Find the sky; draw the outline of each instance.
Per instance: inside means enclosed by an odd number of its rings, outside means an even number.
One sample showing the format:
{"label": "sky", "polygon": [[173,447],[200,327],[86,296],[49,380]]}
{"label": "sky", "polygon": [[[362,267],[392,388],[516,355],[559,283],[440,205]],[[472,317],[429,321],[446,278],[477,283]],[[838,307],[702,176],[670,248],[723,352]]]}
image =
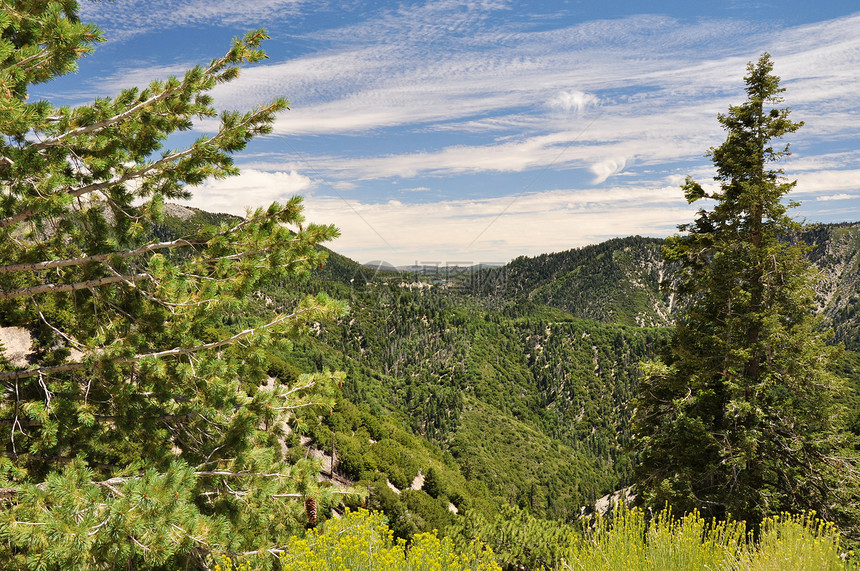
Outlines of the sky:
{"label": "sky", "polygon": [[[336,225],[342,236],[328,246],[360,262],[382,260],[395,265],[504,263],[518,256],[555,252],[629,235],[665,237],[693,218],[697,205],[687,205],[679,186],[688,174],[706,186],[713,184],[713,169],[706,152],[726,139],[716,116],[744,100],[745,65],[769,51],[786,90],[784,103],[805,126],[787,139],[793,153],[779,164],[798,185],[789,197],[802,203],[792,215],[807,222],[860,221],[860,5],[854,0],[579,1],[439,0],[411,1],[237,0],[81,0],[82,19],[98,24],[108,40],[80,62],[79,72],[34,89],[30,95],[76,105],[175,74],[224,54],[232,38],[264,26],[271,38],[263,45],[270,58],[243,70],[239,78],[212,91],[219,109],[246,109],[284,95],[291,108],[278,116],[272,134],[254,141],[235,158],[241,175],[200,185],[186,204],[212,211],[238,213],[298,194],[303,196],[308,221]],[[186,143],[213,129],[204,121],[189,134]]]}

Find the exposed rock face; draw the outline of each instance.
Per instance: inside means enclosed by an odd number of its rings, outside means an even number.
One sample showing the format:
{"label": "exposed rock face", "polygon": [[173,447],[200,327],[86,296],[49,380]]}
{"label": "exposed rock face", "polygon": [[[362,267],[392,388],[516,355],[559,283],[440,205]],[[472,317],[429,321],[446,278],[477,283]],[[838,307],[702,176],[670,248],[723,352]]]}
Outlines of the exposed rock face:
{"label": "exposed rock face", "polygon": [[165,216],[175,217],[181,220],[187,220],[195,215],[195,210],[191,208],[172,203],[165,203],[163,212]]}
{"label": "exposed rock face", "polygon": [[835,332],[837,341],[844,342],[849,349],[860,350],[860,223],[839,225],[819,225],[807,229],[803,237],[806,242],[812,246],[810,257],[821,275],[815,287],[819,312],[823,314]]}
{"label": "exposed rock face", "polygon": [[11,364],[17,367],[26,367],[28,364],[26,357],[31,352],[32,342],[32,338],[28,330],[20,327],[0,327],[0,343],[5,349],[5,357],[9,360]]}

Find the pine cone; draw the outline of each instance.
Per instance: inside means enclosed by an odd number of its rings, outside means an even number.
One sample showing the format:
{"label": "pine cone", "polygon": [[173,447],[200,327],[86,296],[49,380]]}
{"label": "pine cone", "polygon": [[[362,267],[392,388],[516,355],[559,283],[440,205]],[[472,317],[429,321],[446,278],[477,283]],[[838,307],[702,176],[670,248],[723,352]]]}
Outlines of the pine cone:
{"label": "pine cone", "polygon": [[305,500],[305,509],[309,524],[312,526],[316,524],[317,514],[317,504],[315,498],[311,497]]}

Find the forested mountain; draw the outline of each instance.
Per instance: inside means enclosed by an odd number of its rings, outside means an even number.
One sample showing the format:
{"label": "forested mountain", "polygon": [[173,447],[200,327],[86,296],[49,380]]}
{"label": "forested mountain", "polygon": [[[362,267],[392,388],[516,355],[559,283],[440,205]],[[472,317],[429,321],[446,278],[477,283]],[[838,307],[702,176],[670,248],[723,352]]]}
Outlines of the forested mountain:
{"label": "forested mountain", "polygon": [[[342,371],[346,374],[328,416],[317,409],[297,410],[283,447],[287,460],[313,455],[321,458],[322,476],[337,483],[355,483],[369,490],[365,506],[385,511],[395,533],[402,538],[435,528],[446,534],[458,512],[492,520],[505,505],[517,506],[536,517],[574,522],[602,496],[630,484],[636,458],[631,452],[631,400],[635,395],[642,360],[650,359],[667,336],[673,301],[661,292],[660,282],[672,279],[672,267],[662,261],[660,239],[629,237],[564,252],[517,259],[505,266],[456,276],[456,280],[370,269],[330,250],[326,264],[303,278],[272,279],[252,295],[259,315],[293,306],[301,297],[323,291],[350,304],[344,317],[310,324],[312,333],[270,350],[268,374],[291,386],[303,372]],[[807,226],[802,238],[810,244],[809,257],[823,273],[818,290],[819,308],[840,341],[852,350],[858,347],[857,301],[860,224]],[[232,217],[168,205],[164,219],[151,230],[161,240],[175,240],[209,224],[237,221]],[[859,356],[847,350],[839,366],[852,385],[845,402],[854,410],[851,429],[860,433]],[[260,317],[253,314],[223,313],[224,328],[237,331]]]}
{"label": "forested mountain", "polygon": [[603,243],[566,251],[532,257],[519,257],[503,267],[486,271],[485,280],[476,284],[475,293],[502,297],[507,300],[528,300],[534,303],[561,309],[577,317],[609,323],[642,326],[661,326],[669,323],[673,300],[660,292],[660,283],[669,276],[671,271],[662,260],[660,251],[663,241],[659,239],[636,237],[613,239]]}
{"label": "forested mountain", "polygon": [[827,325],[834,329],[836,340],[845,344],[846,348],[860,352],[860,224],[817,225],[806,227],[802,239],[811,246],[810,258],[821,273],[821,278],[816,288],[817,297],[820,310],[827,319]]}
{"label": "forested mountain", "polygon": [[[280,364],[269,372],[282,377],[329,368],[347,372],[338,402],[331,416],[299,415],[295,427],[312,439],[309,443],[329,455],[334,448],[334,473],[371,486],[370,504],[393,514],[394,530],[403,536],[432,527],[443,528],[453,510],[474,509],[489,514],[505,503],[517,505],[540,517],[574,520],[593,500],[629,483],[635,458],[630,455],[630,399],[634,396],[641,360],[650,358],[668,330],[673,301],[661,292],[660,282],[672,279],[672,267],[662,262],[660,239],[629,237],[564,252],[517,259],[505,266],[462,277],[454,284],[415,274],[379,272],[331,251],[326,265],[302,281],[278,282],[259,295],[260,305],[288,305],[305,293],[324,291],[351,304],[346,318],[314,326],[315,336],[295,342],[291,351],[277,356]],[[858,256],[860,252],[860,224],[808,226],[802,238],[811,244],[810,257],[824,275],[819,290],[821,311],[837,332],[837,340],[857,348]],[[429,473],[433,472],[432,496],[418,489],[396,494]],[[208,222],[208,215],[197,214],[183,224]],[[842,369],[853,374],[850,351]]]}
{"label": "forested mountain", "polygon": [[[660,282],[671,280],[673,268],[664,262],[660,254],[663,239],[635,237],[613,239],[603,243],[557,253],[518,258],[503,267],[486,271],[482,280],[472,289],[476,295],[495,296],[510,301],[527,301],[560,309],[580,318],[626,325],[667,326],[675,306],[672,298],[661,291]],[[825,324],[835,330],[837,340],[853,350],[860,349],[860,326],[858,314],[860,295],[860,224],[854,223],[808,225],[802,229],[799,238],[809,246],[809,259],[822,275],[816,288],[819,310],[825,318]]]}

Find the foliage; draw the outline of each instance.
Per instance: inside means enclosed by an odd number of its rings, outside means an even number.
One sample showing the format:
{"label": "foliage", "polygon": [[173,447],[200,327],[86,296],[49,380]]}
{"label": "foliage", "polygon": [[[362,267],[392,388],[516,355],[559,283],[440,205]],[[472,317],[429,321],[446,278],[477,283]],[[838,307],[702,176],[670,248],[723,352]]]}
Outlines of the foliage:
{"label": "foliage", "polygon": [[802,124],[789,121],[789,109],[767,108],[782,101],[778,78],[772,74],[772,62],[766,53],[754,64],[750,62],[745,79],[748,99],[718,119],[729,135],[722,145],[710,151],[720,189],[710,193],[689,177],[683,189],[689,201],[712,200],[712,210],[700,209],[694,222],[679,227],[685,233],[668,239],[664,252],[667,259],[680,264],[675,287],[681,306],[671,341],[659,360],[648,367],[641,382],[635,421],[641,461],[636,470],[637,501],[656,509],[667,502],[683,513],[697,509],[709,517],[741,517],[753,525],[770,515],[786,510],[813,509],[830,518],[845,477],[851,479],[852,467],[836,474],[845,460],[835,458],[840,427],[837,404],[838,382],[827,366],[837,351],[827,345],[814,316],[813,274],[804,256],[804,248],[787,240],[799,227],[788,215],[782,199],[795,185],[782,179],[782,171],[768,166],[788,152],[788,146],[775,150],[771,141],[796,131]]}
{"label": "foliage", "polygon": [[443,495],[442,485],[437,471],[434,467],[430,467],[425,475],[422,490],[432,497],[437,498],[441,495]]}
{"label": "foliage", "polygon": [[[448,451],[473,487],[453,484],[452,498],[459,494],[479,502],[483,498],[526,506],[542,517],[573,518],[584,504],[629,483],[633,462],[624,448],[628,442],[630,411],[624,406],[634,396],[640,360],[651,357],[654,346],[666,335],[660,330],[606,325],[574,318],[561,311],[541,307],[504,306],[500,308],[463,292],[410,286],[409,277],[387,282],[359,283],[360,275],[351,284],[351,314],[336,325],[327,327],[313,343],[322,342],[329,366],[347,371],[343,395],[356,402],[364,402],[375,415],[387,410],[398,411],[416,433],[428,437]],[[398,487],[413,478],[419,466],[400,460],[401,454],[380,454],[392,444],[360,439],[361,427],[352,420],[336,431],[343,455],[343,474],[353,478],[373,479],[367,471],[380,470]],[[339,405],[325,424],[335,426],[345,407]],[[326,446],[331,436],[312,427],[322,443]],[[298,353],[310,354],[305,346]]]}
{"label": "foliage", "polygon": [[[550,522],[537,520],[515,510],[491,523],[471,515],[452,538],[439,539],[434,533],[417,534],[411,543],[395,539],[381,514],[364,511],[349,512],[341,519],[329,521],[303,538],[295,537],[278,553],[284,570],[387,569],[552,569],[594,571],[622,569],[632,571],[697,571],[703,569],[719,569],[727,571],[828,571],[856,569],[858,565],[840,549],[840,536],[832,523],[826,523],[811,513],[774,515],[762,521],[760,538],[755,540],[742,521],[707,521],[696,512],[678,519],[668,507],[651,519],[639,508],[628,510],[622,507],[610,517],[596,519],[582,534]],[[218,571],[241,571],[253,569],[250,564],[225,557],[214,568]],[[498,551],[474,537],[495,542],[503,551]]]}
{"label": "foliage", "polygon": [[[450,540],[438,538],[434,532],[416,535],[408,545],[403,539],[396,540],[386,525],[386,519],[379,513],[360,510],[356,512],[348,512],[341,518],[329,521],[323,526],[310,532],[303,538],[293,537],[280,554],[281,569],[285,571],[334,571],[344,569],[355,571],[391,570],[428,571],[455,571],[460,570],[487,571],[498,570],[491,551],[478,543],[473,543],[464,549],[455,549]],[[215,565],[217,571],[241,570],[242,566],[235,567],[228,559],[224,565]]]}
{"label": "foliage", "polygon": [[503,507],[497,515],[491,518],[487,518],[477,512],[469,512],[452,526],[450,533],[457,545],[463,547],[470,545],[475,541],[485,543],[494,553],[499,564],[505,569],[557,569],[563,564],[566,553],[578,540],[579,536],[572,526],[535,518],[525,511],[514,507]]}
{"label": "foliage", "polygon": [[247,112],[222,112],[217,130],[179,151],[162,149],[171,135],[192,129],[195,119],[216,117],[209,90],[238,76],[240,66],[264,59],[262,30],[236,40],[224,56],[172,78],[73,108],[28,99],[28,87],[74,70],[78,59],[102,39],[98,29],[79,21],[75,1],[0,0],[0,232],[0,325],[27,329],[35,339],[26,366],[3,360],[0,423],[3,441],[0,475],[4,504],[0,514],[0,568],[204,568],[214,552],[261,552],[284,541],[307,523],[301,499],[311,496],[328,505],[339,491],[317,484],[318,466],[312,461],[285,462],[281,450],[286,435],[285,422],[294,409],[332,404],[331,391],[343,376],[318,370],[283,383],[266,377],[269,354],[285,347],[312,322],[342,314],[345,306],[320,294],[250,312],[260,287],[272,280],[292,280],[324,262],[325,253],[314,246],[337,235],[335,228],[304,223],[300,198],[250,212],[245,219],[207,217],[182,236],[156,242],[165,199],[189,197],[192,187],[207,178],[236,175],[231,156],[256,136],[269,132],[276,113],[287,107],[281,98]]}

